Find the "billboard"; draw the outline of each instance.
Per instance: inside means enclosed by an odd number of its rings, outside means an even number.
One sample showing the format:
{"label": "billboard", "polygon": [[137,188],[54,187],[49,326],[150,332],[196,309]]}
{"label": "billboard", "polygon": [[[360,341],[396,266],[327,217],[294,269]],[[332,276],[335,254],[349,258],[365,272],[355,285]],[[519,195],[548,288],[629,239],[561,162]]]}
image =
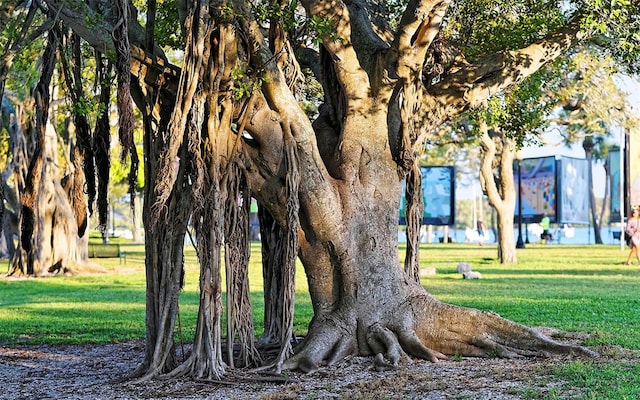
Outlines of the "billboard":
{"label": "billboard", "polygon": [[[549,157],[533,158],[524,159],[516,163],[514,170],[514,180],[517,194],[520,190],[520,195],[516,197],[515,218],[518,218],[519,206],[519,198],[522,197],[522,218],[523,222],[539,222],[545,213],[547,214],[552,222],[557,222],[556,207],[557,184],[556,167],[556,161],[554,156]],[[519,187],[518,172],[520,172],[522,187]]]}
{"label": "billboard", "polygon": [[610,180],[609,193],[611,201],[610,218],[610,223],[620,222],[621,218],[621,206],[623,205],[621,202],[621,194],[620,189],[622,172],[620,167],[621,161],[620,159],[621,153],[619,149],[613,149],[609,151],[608,160],[610,175]]}
{"label": "billboard", "polygon": [[[452,166],[421,166],[422,180],[421,184],[424,208],[422,222],[425,225],[453,225],[455,213],[455,168]],[[405,183],[403,182],[402,187],[400,209],[400,219],[399,223],[402,225],[406,224],[405,213],[406,202],[405,199]]]}
{"label": "billboard", "polygon": [[[640,130],[637,129],[633,132],[627,132],[627,141],[628,147],[626,155],[629,158],[626,161],[629,171],[627,189],[628,187],[629,203],[627,206],[635,207],[640,206]],[[631,211],[627,208],[627,212]]]}
{"label": "billboard", "polygon": [[557,190],[557,223],[588,224],[590,220],[589,215],[589,176],[588,161],[584,159],[565,157],[560,157],[557,161],[557,175],[558,179]]}

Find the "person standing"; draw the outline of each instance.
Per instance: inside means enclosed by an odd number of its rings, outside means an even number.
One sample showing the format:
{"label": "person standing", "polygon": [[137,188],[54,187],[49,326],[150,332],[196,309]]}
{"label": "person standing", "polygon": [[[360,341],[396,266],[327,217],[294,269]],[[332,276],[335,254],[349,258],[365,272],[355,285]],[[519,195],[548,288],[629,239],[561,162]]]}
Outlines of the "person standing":
{"label": "person standing", "polygon": [[552,239],[552,237],[550,233],[550,219],[546,212],[545,214],[544,212],[542,220],[541,218],[540,225],[543,230],[542,234],[541,235],[541,240],[543,244],[548,241],[550,242]]}
{"label": "person standing", "polygon": [[484,226],[482,221],[478,219],[477,223],[478,243],[481,247],[484,240]]}
{"label": "person standing", "polygon": [[630,238],[628,243],[631,248],[630,252],[627,259],[625,263],[627,265],[631,265],[631,259],[634,254],[640,264],[640,256],[638,253],[638,248],[640,245],[640,207],[636,207],[632,209],[631,216],[628,218],[625,230],[626,235]]}

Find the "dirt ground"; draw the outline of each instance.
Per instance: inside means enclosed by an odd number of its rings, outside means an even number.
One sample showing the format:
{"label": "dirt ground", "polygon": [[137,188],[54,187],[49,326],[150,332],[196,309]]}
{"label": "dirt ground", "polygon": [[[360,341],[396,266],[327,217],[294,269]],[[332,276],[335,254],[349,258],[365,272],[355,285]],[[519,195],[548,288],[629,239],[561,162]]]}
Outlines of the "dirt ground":
{"label": "dirt ground", "polygon": [[240,370],[229,372],[222,382],[197,382],[189,379],[171,380],[155,380],[141,384],[122,380],[138,366],[144,353],[144,344],[141,340],[124,343],[101,345],[53,345],[10,347],[0,346],[0,399],[102,399],[106,400],[119,399],[435,399],[525,399],[539,398],[552,393],[567,398],[581,398],[580,392],[563,382],[554,381],[546,374],[555,364],[569,362],[564,358],[507,360],[503,359],[479,359],[469,358],[433,363],[417,360],[389,371],[377,371],[371,368],[372,359],[367,357],[351,357],[339,364],[308,375],[294,372],[285,373],[276,383],[273,376]]}

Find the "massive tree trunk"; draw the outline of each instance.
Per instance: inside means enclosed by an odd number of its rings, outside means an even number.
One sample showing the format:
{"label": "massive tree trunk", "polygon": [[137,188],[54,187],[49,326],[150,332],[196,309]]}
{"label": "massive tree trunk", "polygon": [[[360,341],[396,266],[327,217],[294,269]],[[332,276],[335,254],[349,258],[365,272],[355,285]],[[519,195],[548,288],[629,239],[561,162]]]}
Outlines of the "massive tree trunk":
{"label": "massive tree trunk", "polygon": [[[406,354],[434,361],[455,353],[464,356],[509,356],[560,353],[594,355],[583,347],[561,344],[532,330],[491,313],[443,304],[424,291],[415,277],[415,263],[404,271],[398,264],[397,226],[401,181],[415,164],[416,150],[433,128],[529,75],[576,42],[580,20],[523,49],[499,53],[470,64],[461,59],[449,60],[430,47],[436,38],[449,2],[411,1],[396,33],[384,26],[372,27],[366,2],[326,2],[302,1],[308,17],[320,22],[333,21],[332,34],[322,38],[318,62],[313,66],[324,89],[325,103],[313,125],[293,94],[297,69],[290,45],[268,46],[249,3],[214,4],[203,1],[180,3],[186,36],[185,62],[179,80],[154,57],[141,51],[143,41],[133,20],[130,29],[132,70],[139,81],[138,103],[145,115],[147,168],[145,202],[147,293],[147,347],[145,360],[138,373],[146,378],[167,372],[216,379],[229,365],[222,359],[220,329],[221,302],[220,253],[223,242],[233,240],[222,223],[241,194],[228,189],[241,162],[249,189],[282,230],[281,257],[284,273],[275,285],[280,308],[275,311],[281,348],[273,367],[313,370],[322,364],[335,362],[350,354],[375,355],[379,365],[395,365]],[[200,306],[193,352],[178,366],[172,339],[182,275],[182,240],[192,209],[200,262]],[[314,313],[306,339],[287,360],[290,333],[292,269],[296,249],[306,271]],[[95,46],[115,47],[94,32],[110,32],[103,24],[83,26],[63,4],[47,0],[52,10]],[[270,40],[287,42],[281,31],[271,31]],[[238,300],[229,305],[244,303],[241,290]],[[158,110],[159,102],[173,111]],[[510,228],[505,220],[502,232]]]}
{"label": "massive tree trunk", "polygon": [[[300,179],[299,187],[301,234],[300,256],[306,271],[315,314],[304,342],[282,367],[312,370],[323,364],[335,362],[350,354],[376,354],[378,363],[395,365],[406,354],[435,361],[451,354],[480,356],[494,354],[505,356],[566,352],[590,354],[588,350],[555,342],[526,327],[507,321],[493,314],[443,304],[425,292],[412,276],[406,275],[397,263],[397,217],[401,179],[412,166],[415,155],[412,149],[422,135],[468,105],[482,97],[481,93],[456,98],[455,79],[428,89],[417,79],[426,48],[419,47],[430,41],[437,30],[441,6],[420,4],[420,12],[430,17],[419,21],[404,19],[402,34],[389,48],[377,36],[363,37],[368,20],[365,10],[357,7],[325,9],[309,1],[306,5],[308,13],[336,20],[340,38],[359,38],[353,42],[325,41],[320,53],[327,104],[312,127],[284,85],[284,81],[259,48],[251,51],[267,68],[263,91],[270,109],[278,113],[278,118],[271,117],[268,111],[257,111],[245,127],[245,150],[253,162],[248,168],[252,190],[260,202],[269,208],[276,220],[284,220],[282,204],[272,204],[269,194],[279,191],[284,176],[280,158],[270,154],[283,146],[283,138],[291,131],[297,144]],[[262,43],[258,31],[248,24],[246,29],[255,44]],[[504,171],[513,181],[510,164]],[[508,154],[513,154],[513,149],[508,149],[504,163],[509,164]],[[478,93],[487,89],[484,83],[478,85]],[[266,179],[275,172],[280,180]],[[384,79],[390,75],[399,78],[390,82]],[[502,232],[512,226],[505,220]],[[363,36],[347,34],[357,29]]]}
{"label": "massive tree trunk", "polygon": [[[29,167],[24,177],[15,177],[16,186],[21,186],[20,180],[24,179],[24,187],[20,191],[21,197],[20,216],[20,235],[19,246],[12,259],[9,274],[23,274],[41,276],[56,272],[77,272],[79,267],[86,262],[86,252],[82,252],[79,246],[83,240],[79,232],[79,222],[86,224],[86,219],[74,213],[68,191],[63,188],[57,163],[57,136],[54,128],[49,121],[49,87],[53,70],[58,34],[52,30],[49,34],[47,47],[43,56],[43,72],[34,94],[35,106],[35,124],[33,124],[35,143],[32,153],[28,154],[28,144],[24,142],[29,136],[28,127],[23,127],[23,135],[17,137],[15,156],[29,156]],[[76,207],[87,207],[84,202]],[[18,158],[14,162],[25,161]]]}

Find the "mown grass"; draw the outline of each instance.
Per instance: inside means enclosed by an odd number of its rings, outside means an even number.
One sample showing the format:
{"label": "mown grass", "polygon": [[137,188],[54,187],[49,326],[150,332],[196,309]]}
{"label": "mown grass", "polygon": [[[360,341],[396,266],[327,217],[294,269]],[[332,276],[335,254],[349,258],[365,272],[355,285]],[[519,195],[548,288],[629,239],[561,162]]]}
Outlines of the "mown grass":
{"label": "mown grass", "polygon": [[[577,246],[561,245],[529,245],[526,249],[518,250],[519,263],[515,265],[501,265],[496,261],[497,247],[454,244],[434,244],[421,247],[421,267],[436,267],[437,275],[422,277],[425,289],[444,302],[493,311],[505,317],[529,326],[548,326],[570,331],[588,332],[592,334],[587,344],[597,346],[619,346],[632,350],[640,350],[640,267],[622,265],[627,256],[618,246],[602,245]],[[116,342],[144,338],[145,288],[143,246],[123,244],[127,251],[127,264],[122,266],[116,258],[95,260],[110,272],[106,274],[38,279],[0,279],[0,343],[7,345],[46,343],[60,344]],[[575,387],[583,388],[581,398],[631,399],[640,397],[640,377],[638,365],[613,360],[603,365],[598,361],[577,361],[554,368],[548,372]],[[180,299],[180,323],[176,335],[186,341],[193,337],[198,304],[198,266],[193,248],[186,246],[186,284]],[[263,296],[261,270],[261,256],[258,244],[253,244],[250,268],[250,288],[257,336],[262,330]],[[299,265],[296,276],[296,301],[294,331],[303,335],[313,314],[303,270]],[[464,280],[456,269],[458,262],[468,262],[474,270],[482,274],[482,280]],[[529,398],[567,398],[534,392]],[[403,259],[404,250],[401,246],[399,260]]]}

